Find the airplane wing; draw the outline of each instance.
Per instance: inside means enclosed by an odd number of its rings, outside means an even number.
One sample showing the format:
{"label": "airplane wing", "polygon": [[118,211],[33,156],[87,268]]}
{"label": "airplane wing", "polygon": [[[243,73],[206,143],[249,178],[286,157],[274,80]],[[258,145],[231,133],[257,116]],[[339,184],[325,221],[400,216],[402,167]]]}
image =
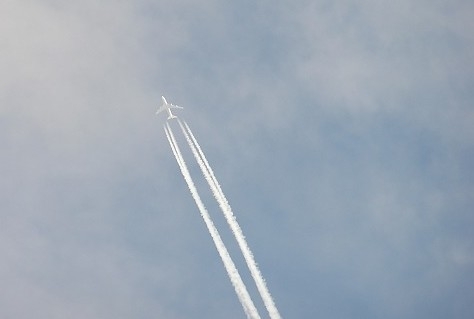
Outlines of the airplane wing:
{"label": "airplane wing", "polygon": [[163,95],[162,97],[162,101],[163,103],[161,107],[157,110],[156,114],[158,114],[164,111],[168,111],[170,117],[174,117],[173,116],[170,110],[171,109],[182,109],[184,108],[167,102]]}
{"label": "airplane wing", "polygon": [[156,114],[158,114],[166,110],[167,108],[166,109],[165,105],[161,106],[157,111]]}

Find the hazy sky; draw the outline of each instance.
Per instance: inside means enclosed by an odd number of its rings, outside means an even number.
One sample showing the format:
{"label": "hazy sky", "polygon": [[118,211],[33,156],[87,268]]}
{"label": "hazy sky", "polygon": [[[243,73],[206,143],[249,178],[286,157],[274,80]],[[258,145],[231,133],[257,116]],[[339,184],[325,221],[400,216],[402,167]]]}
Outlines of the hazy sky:
{"label": "hazy sky", "polygon": [[[163,129],[165,116],[154,116],[162,95],[186,109],[177,113],[190,124],[224,189],[283,318],[473,318],[474,302],[474,3],[468,0],[332,1],[198,1],[106,0],[100,1],[2,0],[0,9],[0,318],[88,318],[92,319],[123,318],[245,318],[243,311],[167,143]],[[202,195],[263,317],[267,316],[228,229],[189,154],[185,154]]]}

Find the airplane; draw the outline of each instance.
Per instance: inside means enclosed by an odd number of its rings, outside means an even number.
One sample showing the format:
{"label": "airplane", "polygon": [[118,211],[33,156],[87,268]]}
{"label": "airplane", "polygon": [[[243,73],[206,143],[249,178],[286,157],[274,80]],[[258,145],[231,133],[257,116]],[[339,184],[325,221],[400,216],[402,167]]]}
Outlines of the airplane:
{"label": "airplane", "polygon": [[168,113],[168,120],[171,119],[175,118],[177,117],[173,115],[171,111],[172,108],[178,109],[182,109],[184,108],[167,102],[164,96],[162,96],[162,101],[163,103],[161,107],[157,110],[156,114],[158,114],[166,110]]}

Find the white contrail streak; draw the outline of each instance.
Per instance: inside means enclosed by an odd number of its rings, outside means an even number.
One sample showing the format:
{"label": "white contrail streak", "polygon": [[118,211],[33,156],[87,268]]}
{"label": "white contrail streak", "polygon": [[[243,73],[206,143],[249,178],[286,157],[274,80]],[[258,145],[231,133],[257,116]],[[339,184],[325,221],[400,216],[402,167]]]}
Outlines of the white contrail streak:
{"label": "white contrail streak", "polygon": [[227,249],[224,244],[201,199],[195,186],[177,143],[174,137],[174,135],[168,123],[166,123],[165,132],[174,155],[177,161],[183,176],[195,201],[213,240],[220,256],[224,264],[226,270],[238,297],[246,314],[248,319],[260,319],[258,312],[240,276],[236,267],[229,254]]}
{"label": "white contrail streak", "polygon": [[252,253],[246,241],[242,231],[223,192],[202,150],[192,132],[186,122],[184,122],[185,128],[182,123],[178,118],[179,124],[196,159],[214,195],[220,206],[241,250],[259,292],[271,319],[280,319],[281,317],[270,293],[267,287],[264,279],[259,269]]}

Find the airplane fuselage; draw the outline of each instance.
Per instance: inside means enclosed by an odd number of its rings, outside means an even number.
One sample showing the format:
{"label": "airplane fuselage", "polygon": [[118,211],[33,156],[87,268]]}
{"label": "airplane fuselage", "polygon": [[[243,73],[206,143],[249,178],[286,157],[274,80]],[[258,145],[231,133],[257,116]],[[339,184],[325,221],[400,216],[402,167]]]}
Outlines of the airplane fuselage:
{"label": "airplane fuselage", "polygon": [[158,109],[157,114],[162,112],[162,111],[166,110],[168,114],[168,119],[172,119],[177,117],[171,113],[171,108],[182,109],[182,107],[177,106],[167,102],[164,96],[162,96],[162,102],[163,102],[162,106]]}

